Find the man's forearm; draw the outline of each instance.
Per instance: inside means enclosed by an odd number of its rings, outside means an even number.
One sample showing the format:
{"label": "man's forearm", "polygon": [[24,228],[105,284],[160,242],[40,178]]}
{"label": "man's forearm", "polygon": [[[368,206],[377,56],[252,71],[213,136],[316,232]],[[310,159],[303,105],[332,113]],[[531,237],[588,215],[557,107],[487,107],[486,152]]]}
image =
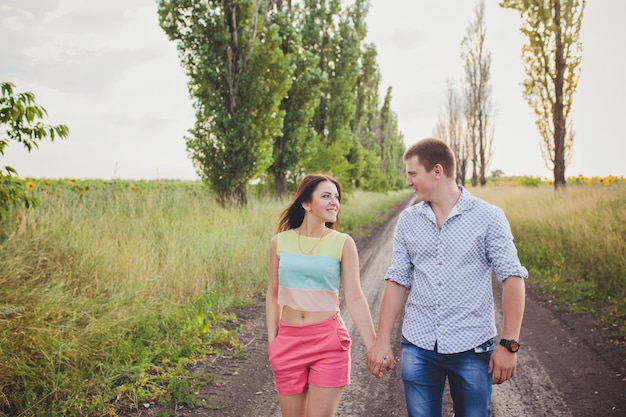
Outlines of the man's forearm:
{"label": "man's forearm", "polygon": [[381,299],[378,322],[378,329],[377,336],[379,339],[383,339],[389,342],[395,323],[401,312],[403,307],[406,294],[406,288],[392,281],[385,281],[385,286]]}
{"label": "man's forearm", "polygon": [[502,337],[506,339],[518,339],[520,335],[525,306],[525,282],[523,278],[515,276],[510,276],[503,283],[502,305],[503,315]]}

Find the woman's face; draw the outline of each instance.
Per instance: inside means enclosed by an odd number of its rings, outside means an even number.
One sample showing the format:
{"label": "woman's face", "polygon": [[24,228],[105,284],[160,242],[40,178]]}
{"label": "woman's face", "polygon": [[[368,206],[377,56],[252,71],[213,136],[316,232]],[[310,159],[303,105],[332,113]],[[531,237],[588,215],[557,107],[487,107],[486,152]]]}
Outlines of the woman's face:
{"label": "woman's face", "polygon": [[312,195],[311,201],[307,203],[303,203],[303,207],[310,210],[308,213],[317,217],[325,222],[333,223],[337,222],[337,218],[340,207],[339,194],[337,188],[333,182],[329,181],[325,181],[318,184]]}

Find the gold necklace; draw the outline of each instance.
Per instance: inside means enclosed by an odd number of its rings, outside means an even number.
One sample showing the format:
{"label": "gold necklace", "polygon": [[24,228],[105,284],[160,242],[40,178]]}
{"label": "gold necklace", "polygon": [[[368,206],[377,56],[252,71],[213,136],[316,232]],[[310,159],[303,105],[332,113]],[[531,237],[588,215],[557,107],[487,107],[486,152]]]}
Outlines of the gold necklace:
{"label": "gold necklace", "polygon": [[313,251],[316,247],[321,241],[326,234],[326,227],[323,232],[322,235],[308,252],[303,250],[301,244],[301,236],[300,229],[297,233],[298,237],[298,242],[299,248],[301,252],[302,253],[306,255],[312,255]]}

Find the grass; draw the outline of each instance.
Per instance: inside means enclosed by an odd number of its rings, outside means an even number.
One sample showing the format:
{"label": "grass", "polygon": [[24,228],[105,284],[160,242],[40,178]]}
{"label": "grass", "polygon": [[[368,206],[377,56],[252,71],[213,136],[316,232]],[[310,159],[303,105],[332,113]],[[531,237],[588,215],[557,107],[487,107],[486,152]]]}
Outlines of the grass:
{"label": "grass", "polygon": [[626,332],[626,182],[614,182],[608,186],[571,185],[559,192],[548,186],[534,188],[522,187],[499,187],[472,189],[472,193],[503,208],[509,219],[522,263],[529,269],[531,285],[535,285],[542,291],[554,294],[559,309],[565,311],[591,313],[597,314],[597,323],[607,329],[612,337],[625,338]]}
{"label": "grass", "polygon": [[[212,381],[210,374],[203,381],[188,373],[187,366],[209,354],[240,355],[241,347],[231,310],[265,294],[268,245],[284,204],[253,196],[247,209],[221,209],[199,183],[71,181],[34,181],[41,206],[35,211],[15,211],[11,220],[0,224],[0,416],[113,416],[120,407],[140,408],[142,403],[157,401],[162,404],[195,406],[195,387]],[[522,262],[530,271],[530,284],[555,295],[559,309],[597,314],[599,324],[609,329],[614,337],[624,338],[626,310],[626,181],[616,181],[603,185],[582,183],[557,193],[549,186],[520,187],[507,185],[471,189],[472,193],[502,207],[510,221]],[[359,192],[345,195],[340,222],[342,230],[357,236],[384,218],[383,212],[411,195],[406,191],[383,194]]]}
{"label": "grass", "polygon": [[[80,416],[113,415],[119,407],[139,408],[143,402],[195,405],[194,386],[205,382],[191,376],[185,367],[208,354],[224,351],[237,355],[240,349],[236,330],[226,330],[235,318],[228,312],[264,294],[267,277],[266,268],[269,242],[284,203],[252,199],[247,209],[227,210],[219,207],[200,184],[168,184],[164,186],[140,182],[47,181],[40,183],[36,191],[43,204],[35,211],[15,212],[11,220],[0,225],[0,404],[0,414],[26,416]],[[356,193],[347,196],[342,212],[342,229],[355,234],[377,219],[380,212],[408,197],[407,191],[386,194]]]}

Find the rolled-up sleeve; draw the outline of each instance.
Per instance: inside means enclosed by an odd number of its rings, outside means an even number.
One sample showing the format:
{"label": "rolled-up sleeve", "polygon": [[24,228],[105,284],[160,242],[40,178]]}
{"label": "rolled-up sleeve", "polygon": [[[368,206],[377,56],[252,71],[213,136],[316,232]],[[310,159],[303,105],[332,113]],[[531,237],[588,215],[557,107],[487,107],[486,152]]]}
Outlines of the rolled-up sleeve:
{"label": "rolled-up sleeve", "polygon": [[528,278],[528,272],[526,268],[521,265],[509,223],[503,210],[499,208],[494,208],[492,217],[486,238],[486,244],[487,254],[491,263],[495,270],[498,281],[502,282],[507,278],[511,276],[518,276],[524,278]]}
{"label": "rolled-up sleeve", "polygon": [[385,276],[386,281],[387,280],[393,281],[409,289],[411,288],[411,278],[413,274],[413,265],[410,254],[407,247],[407,242],[405,237],[408,230],[407,226],[408,218],[407,213],[403,212],[400,217],[396,226],[396,230],[394,236],[392,257],[390,265]]}

